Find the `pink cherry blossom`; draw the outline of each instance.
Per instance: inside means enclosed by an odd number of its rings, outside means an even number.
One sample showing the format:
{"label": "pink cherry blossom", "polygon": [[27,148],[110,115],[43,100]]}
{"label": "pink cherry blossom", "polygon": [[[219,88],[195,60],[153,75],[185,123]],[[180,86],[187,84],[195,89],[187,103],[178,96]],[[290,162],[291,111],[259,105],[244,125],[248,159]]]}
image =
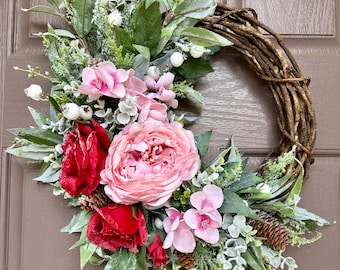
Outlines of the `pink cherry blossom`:
{"label": "pink cherry blossom", "polygon": [[103,95],[115,98],[124,98],[126,91],[125,87],[123,83],[127,81],[129,75],[127,71],[122,69],[117,69],[113,63],[109,61],[105,61],[98,64],[98,66],[92,67],[86,67],[82,72],[82,76],[83,84],[79,88],[79,92],[90,96],[90,98],[95,99]]}
{"label": "pink cherry blossom", "polygon": [[166,249],[170,248],[172,246],[177,250],[183,253],[191,253],[194,251],[196,243],[190,227],[186,223],[183,218],[183,213],[180,213],[177,209],[173,208],[169,208],[165,210],[168,216],[168,217],[164,219],[163,223],[164,229],[167,235],[163,243],[163,248]]}
{"label": "pink cherry blossom", "polygon": [[219,239],[219,234],[218,230],[222,225],[222,218],[220,214],[217,210],[222,205],[223,201],[223,194],[222,190],[218,186],[210,184],[205,186],[202,191],[196,192],[191,195],[190,200],[191,203],[194,208],[190,209],[185,212],[183,217],[186,223],[194,230],[194,234],[198,237],[211,244],[217,243]]}

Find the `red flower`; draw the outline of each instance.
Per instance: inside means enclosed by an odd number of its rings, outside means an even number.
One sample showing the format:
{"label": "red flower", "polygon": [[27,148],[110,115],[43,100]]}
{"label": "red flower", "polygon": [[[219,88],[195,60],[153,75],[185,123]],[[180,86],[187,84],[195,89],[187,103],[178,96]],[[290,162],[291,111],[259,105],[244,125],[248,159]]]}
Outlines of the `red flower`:
{"label": "red flower", "polygon": [[118,248],[123,247],[127,248],[132,252],[137,253],[138,250],[137,246],[143,246],[147,240],[148,236],[145,219],[143,214],[140,208],[134,208],[134,206],[126,205],[118,205],[113,203],[101,209],[95,208],[96,211],[91,218],[88,224],[87,235],[88,239],[93,243],[104,248],[115,252]]}
{"label": "red flower", "polygon": [[163,244],[158,234],[155,234],[155,237],[153,242],[149,245],[147,249],[149,257],[152,258],[154,267],[157,267],[161,265],[166,265],[167,261],[167,256],[166,251],[162,246]]}
{"label": "red flower", "polygon": [[64,157],[62,163],[62,170],[59,179],[61,186],[72,196],[78,195],[81,193],[88,195],[97,188],[100,180],[100,172],[104,167],[108,149],[110,145],[110,140],[104,128],[101,127],[100,124],[92,120],[89,125],[77,122],[75,125],[75,129],[67,132],[64,137],[62,148],[64,152]]}

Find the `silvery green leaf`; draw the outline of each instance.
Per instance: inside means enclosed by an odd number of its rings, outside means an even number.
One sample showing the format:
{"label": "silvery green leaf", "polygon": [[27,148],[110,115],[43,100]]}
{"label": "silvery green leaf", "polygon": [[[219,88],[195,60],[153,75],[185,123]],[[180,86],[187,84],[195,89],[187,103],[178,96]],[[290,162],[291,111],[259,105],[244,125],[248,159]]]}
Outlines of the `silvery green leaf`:
{"label": "silvery green leaf", "polygon": [[233,43],[227,39],[218,34],[206,29],[195,27],[190,27],[192,28],[187,28],[182,31],[181,35],[186,37],[194,44],[206,47],[218,45],[219,46],[229,46],[233,45]]}
{"label": "silvery green leaf", "polygon": [[219,208],[219,212],[223,213],[236,214],[242,215],[253,219],[256,220],[261,220],[261,219],[255,212],[255,211],[250,208],[244,201],[240,196],[233,192],[228,190],[224,190],[223,192],[224,196],[224,201],[220,209]]}
{"label": "silvery green leaf", "polygon": [[142,78],[146,73],[148,69],[150,63],[143,55],[139,54],[136,56],[135,57],[133,63],[133,68],[135,72],[135,76],[139,78]]}
{"label": "silvery green leaf", "polygon": [[54,147],[44,146],[45,145],[29,144],[31,145],[26,145],[14,148],[9,148],[5,151],[8,153],[16,156],[34,160],[42,160],[47,156],[49,156],[49,154],[54,152]]}
{"label": "silvery green leaf", "polygon": [[22,11],[27,12],[40,12],[55,15],[60,16],[60,15],[59,11],[55,9],[48,6],[41,5],[37,5],[27,9],[26,8],[22,8]]}
{"label": "silvery green leaf", "polygon": [[49,130],[44,130],[33,128],[10,128],[12,129],[8,129],[8,131],[16,136],[23,138],[33,143],[41,145],[54,146],[63,142],[63,137],[60,135],[55,133]]}
{"label": "silvery green leaf", "polygon": [[149,48],[141,45],[133,44],[132,46],[148,61],[150,61],[150,52]]}
{"label": "silvery green leaf", "polygon": [[312,213],[305,209],[300,207],[296,207],[295,209],[295,213],[293,218],[299,220],[311,220],[317,222],[319,226],[321,226],[328,225],[329,223],[328,221],[317,215],[313,213]]}
{"label": "silvery green leaf", "polygon": [[39,112],[33,108],[32,107],[28,107],[29,110],[33,119],[39,128],[41,128],[49,123],[49,118],[45,115]]}
{"label": "silvery green leaf", "polygon": [[71,32],[64,29],[54,29],[55,34],[60,37],[64,37],[74,39],[76,39],[76,36],[72,33]]}
{"label": "silvery green leaf", "polygon": [[195,140],[196,146],[198,150],[198,152],[201,158],[204,156],[208,148],[212,133],[212,131],[211,130],[202,134],[195,136]]}
{"label": "silvery green leaf", "polygon": [[87,225],[93,213],[92,212],[88,212],[84,210],[76,213],[71,220],[70,223],[63,228],[62,227],[61,232],[66,232],[70,234],[76,232],[81,232],[84,226]]}
{"label": "silvery green leaf", "polygon": [[53,183],[57,181],[58,181],[60,173],[61,172],[60,169],[56,169],[51,166],[49,166],[40,176],[33,179],[33,180],[45,183]]}
{"label": "silvery green leaf", "polygon": [[90,242],[88,242],[85,244],[80,246],[80,266],[82,270],[84,267],[91,258],[95,252],[98,246]]}
{"label": "silvery green leaf", "polygon": [[216,7],[216,1],[212,0],[184,0],[186,1],[181,1],[174,9],[174,13],[177,14],[188,17],[199,19],[201,19],[209,15],[213,14]]}

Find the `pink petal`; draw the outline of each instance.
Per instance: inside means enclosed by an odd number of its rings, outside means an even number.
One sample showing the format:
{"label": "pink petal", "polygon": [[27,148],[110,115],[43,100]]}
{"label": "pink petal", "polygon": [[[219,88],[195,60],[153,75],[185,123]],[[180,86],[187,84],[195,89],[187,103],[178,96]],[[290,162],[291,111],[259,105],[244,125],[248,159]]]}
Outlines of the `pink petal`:
{"label": "pink petal", "polygon": [[202,210],[206,205],[205,200],[206,202],[206,195],[203,191],[199,191],[194,193],[190,196],[190,201],[193,207],[194,207],[198,210]]}
{"label": "pink petal", "polygon": [[167,72],[162,75],[157,82],[156,86],[156,90],[157,89],[161,87],[165,87],[164,88],[168,89],[172,88],[172,84],[174,79],[174,74],[170,73],[172,72]]}
{"label": "pink petal", "polygon": [[194,231],[195,235],[208,243],[212,244],[216,244],[218,242],[219,238],[219,233],[217,228],[213,228],[209,227],[204,229]]}
{"label": "pink petal", "polygon": [[156,81],[150,76],[147,75],[143,77],[143,81],[147,84],[146,85],[149,89],[156,90]]}
{"label": "pink petal", "polygon": [[173,239],[173,245],[175,249],[183,253],[191,253],[194,251],[196,243],[192,233],[188,230],[180,230],[175,232],[175,235]]}
{"label": "pink petal", "polygon": [[174,238],[174,232],[172,231],[170,231],[167,235],[165,239],[164,240],[163,244],[163,248],[166,249],[170,248],[173,242]]}
{"label": "pink petal", "polygon": [[201,222],[201,215],[194,209],[190,209],[185,212],[183,217],[184,219],[184,220],[189,227],[193,229],[197,229],[200,228]]}
{"label": "pink petal", "polygon": [[129,77],[129,73],[126,71],[122,69],[118,69],[115,74],[114,77],[116,82],[122,83],[126,81],[127,81],[128,77]]}
{"label": "pink petal", "polygon": [[209,184],[211,185],[207,185],[203,188],[203,192],[206,194],[206,198],[211,202],[212,202],[215,208],[216,209],[220,208],[223,202],[224,196],[221,188],[215,185]]}

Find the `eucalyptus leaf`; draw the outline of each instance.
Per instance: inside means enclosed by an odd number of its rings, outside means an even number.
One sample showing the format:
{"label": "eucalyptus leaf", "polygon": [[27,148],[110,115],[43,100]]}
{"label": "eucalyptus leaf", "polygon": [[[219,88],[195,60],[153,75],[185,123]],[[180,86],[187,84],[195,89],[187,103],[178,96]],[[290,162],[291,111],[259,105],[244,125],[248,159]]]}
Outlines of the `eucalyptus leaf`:
{"label": "eucalyptus leaf", "polygon": [[58,10],[55,9],[51,7],[43,5],[37,5],[27,9],[26,8],[22,8],[22,11],[27,12],[40,12],[54,15],[61,16],[61,15]]}
{"label": "eucalyptus leaf", "polygon": [[63,139],[62,136],[55,133],[49,130],[44,130],[33,128],[10,128],[12,129],[8,129],[8,131],[16,136],[23,138],[33,143],[41,145],[54,146],[58,144],[62,143]]}
{"label": "eucalyptus leaf", "polygon": [[186,37],[192,42],[195,44],[206,47],[218,45],[219,46],[230,46],[234,44],[232,42],[216,33],[206,29],[202,28],[194,27],[190,27],[192,28],[187,28],[181,32],[181,35]]}
{"label": "eucalyptus leaf", "polygon": [[74,28],[78,35],[82,37],[89,33],[92,27],[92,19],[93,15],[94,1],[92,0],[74,0],[72,5],[73,7],[73,12],[72,23]]}
{"label": "eucalyptus leaf", "polygon": [[90,219],[93,214],[92,212],[88,212],[84,210],[77,212],[72,218],[69,224],[65,226],[65,227],[61,229],[61,232],[66,232],[70,234],[76,232],[81,232],[83,228],[83,227],[87,225]]}
{"label": "eucalyptus leaf", "polygon": [[262,182],[262,179],[258,177],[252,172],[243,172],[241,175],[241,176],[240,180],[230,185],[228,188],[230,191],[237,192],[239,191],[247,188],[256,186],[258,183]]}
{"label": "eucalyptus leaf", "polygon": [[261,218],[255,213],[256,212],[247,206],[247,205],[241,197],[235,193],[229,190],[225,190],[223,191],[224,197],[224,201],[220,209],[219,208],[219,212],[227,214],[227,213],[232,214],[237,214],[245,216],[251,218],[255,220],[261,220]]}

